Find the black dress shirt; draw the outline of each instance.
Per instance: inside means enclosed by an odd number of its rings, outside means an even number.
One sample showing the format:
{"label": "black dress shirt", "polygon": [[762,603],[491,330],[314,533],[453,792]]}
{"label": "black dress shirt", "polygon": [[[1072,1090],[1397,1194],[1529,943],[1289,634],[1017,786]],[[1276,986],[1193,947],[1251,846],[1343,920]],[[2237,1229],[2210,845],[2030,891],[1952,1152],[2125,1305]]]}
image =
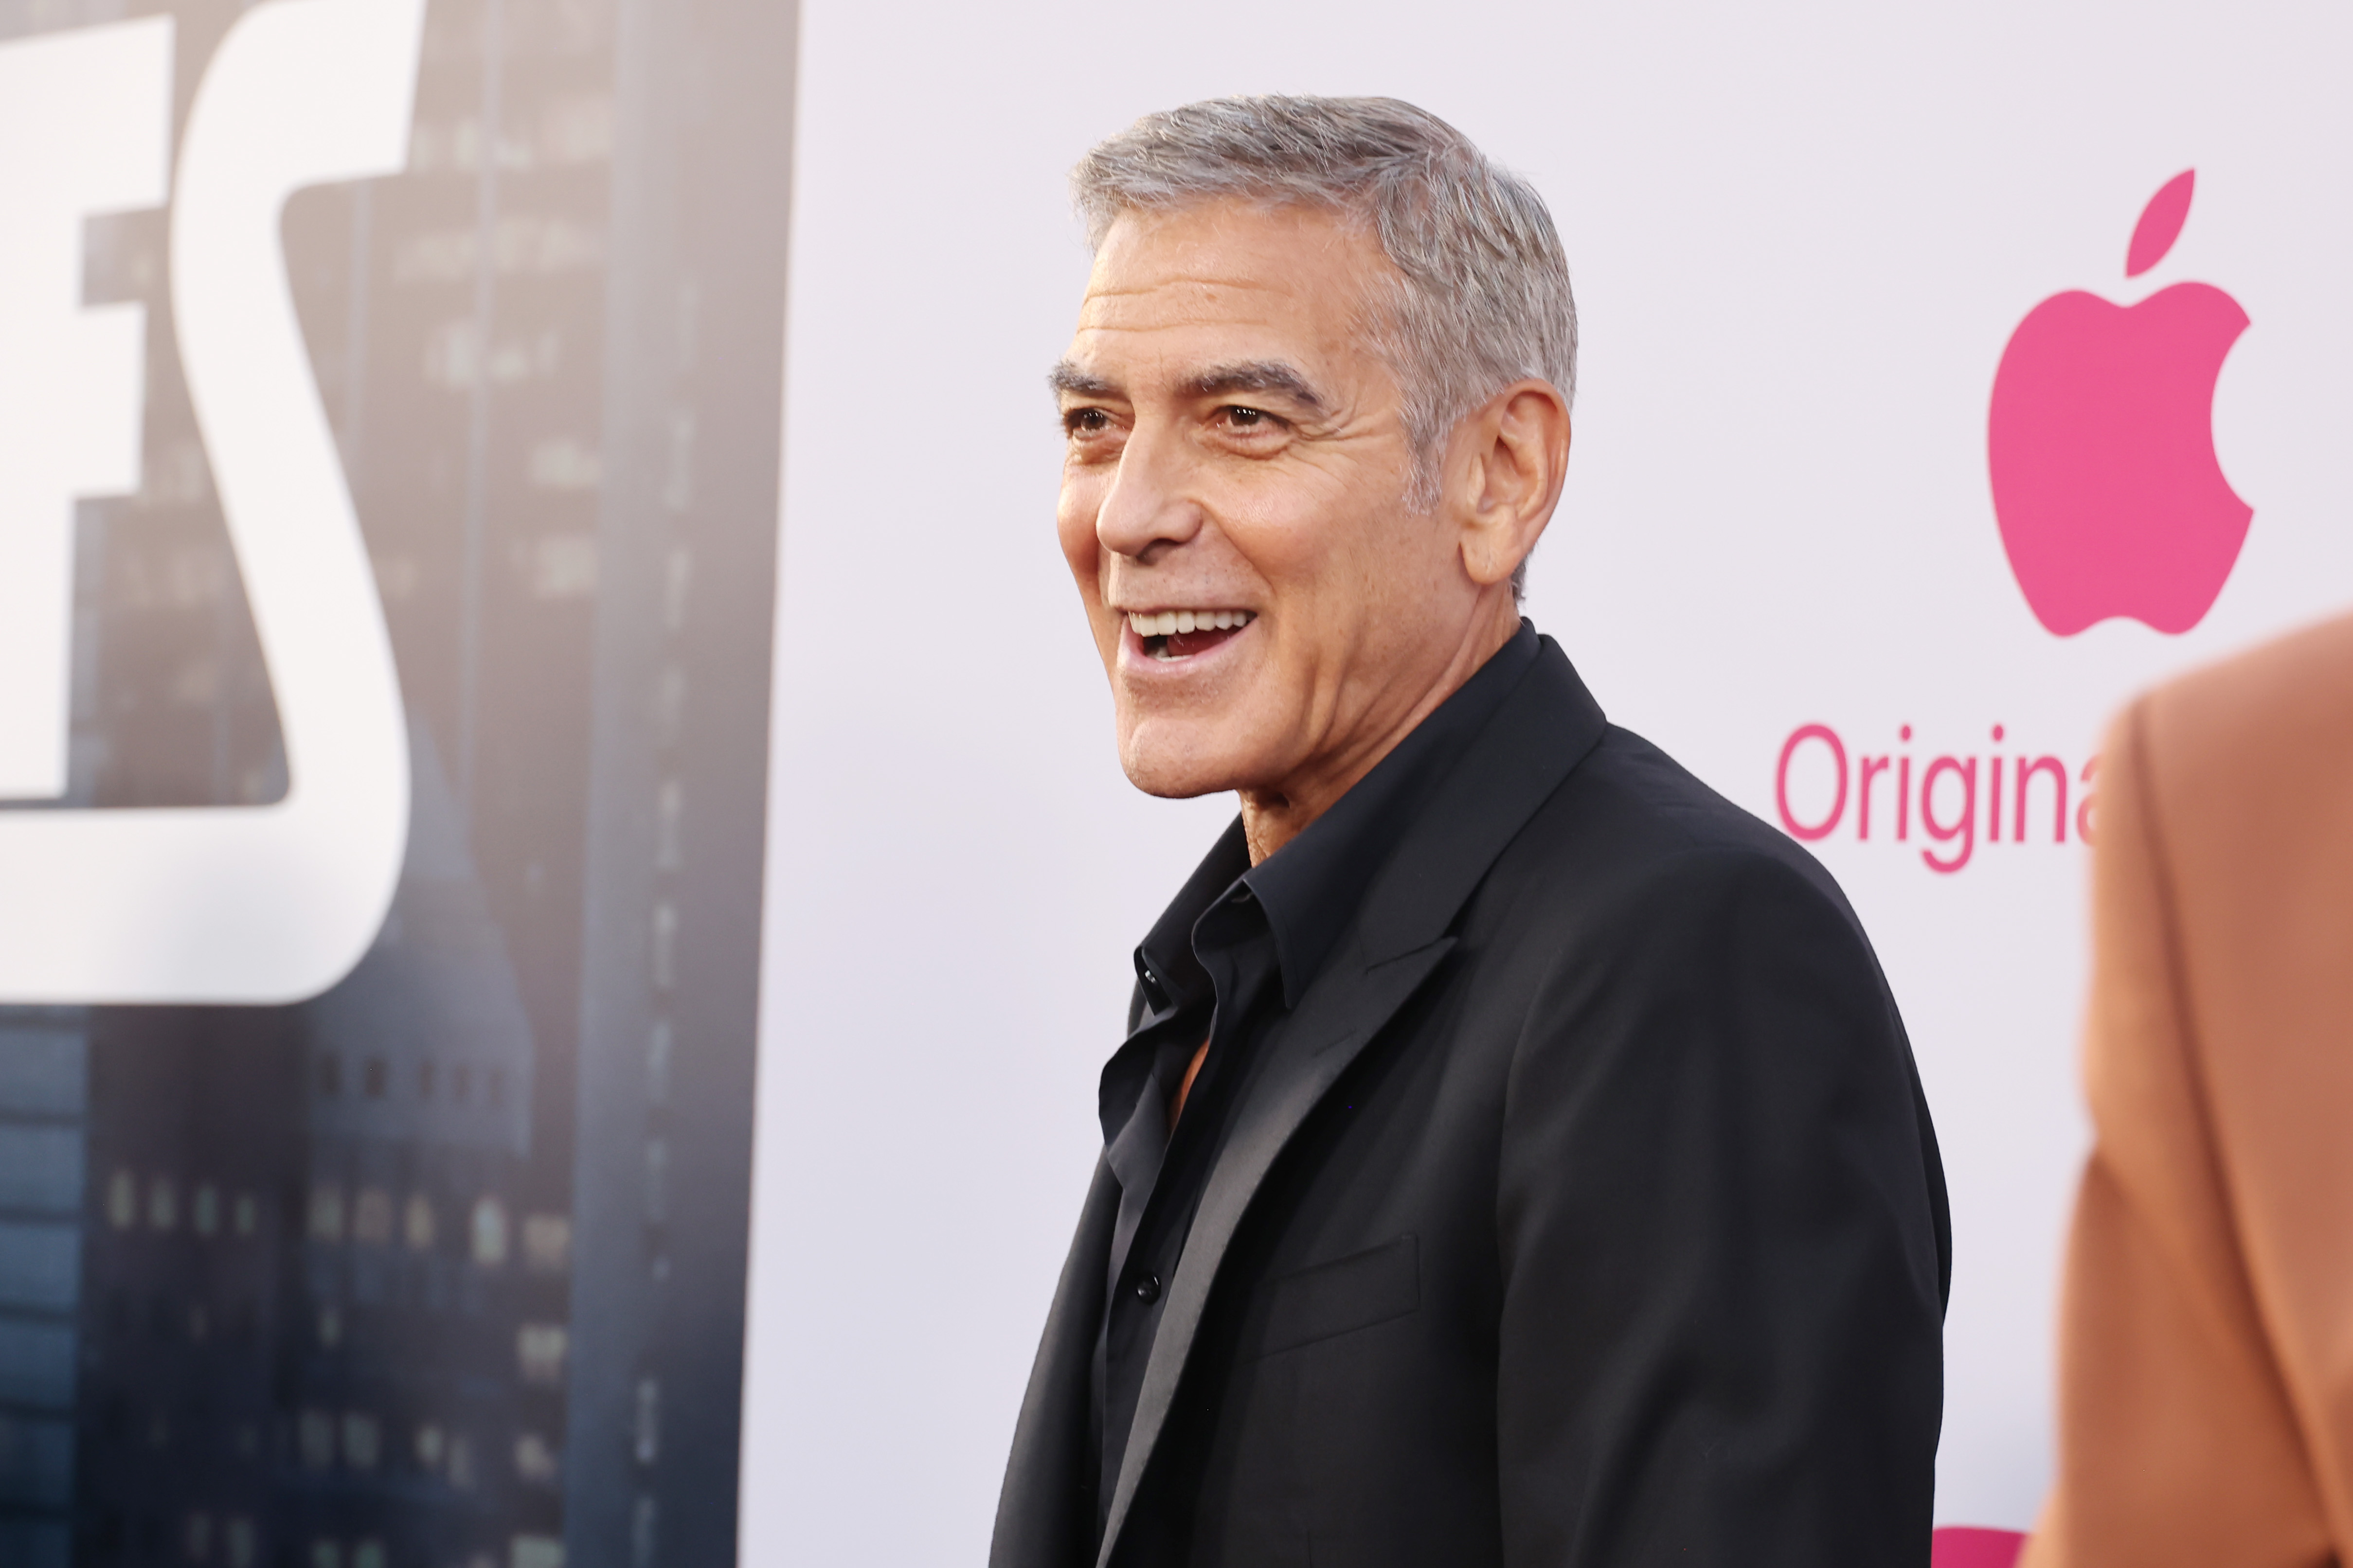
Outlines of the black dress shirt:
{"label": "black dress shirt", "polygon": [[[1103,1069],[1099,1100],[1108,1166],[1120,1185],[1105,1309],[1093,1379],[1093,1420],[1102,1463],[1095,1492],[1098,1531],[1105,1521],[1167,1285],[1179,1264],[1195,1210],[1252,1073],[1353,918],[1374,873],[1537,656],[1539,636],[1525,619],[1514,637],[1314,822],[1261,866],[1251,868],[1240,819],[1222,836],[1134,952],[1138,981],[1129,1038]],[[1169,1106],[1191,1058],[1206,1037],[1208,1047],[1173,1135],[1168,1129]]]}

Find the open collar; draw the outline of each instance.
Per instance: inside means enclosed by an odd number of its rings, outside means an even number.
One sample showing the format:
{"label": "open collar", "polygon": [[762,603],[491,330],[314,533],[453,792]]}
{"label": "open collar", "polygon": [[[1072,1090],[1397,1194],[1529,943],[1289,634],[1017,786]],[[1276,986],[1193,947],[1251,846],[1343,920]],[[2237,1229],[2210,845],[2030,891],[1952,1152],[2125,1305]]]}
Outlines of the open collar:
{"label": "open collar", "polygon": [[1456,772],[1469,750],[1540,657],[1546,641],[1524,618],[1516,634],[1320,817],[1262,864],[1251,867],[1240,818],[1229,826],[1135,950],[1135,968],[1145,1004],[1139,1022],[1205,1000],[1209,982],[1193,946],[1200,917],[1242,885],[1262,908],[1274,938],[1285,1006],[1294,1008],[1363,905],[1366,889]]}
{"label": "open collar", "polygon": [[1535,656],[1372,880],[1359,915],[1307,989],[1242,1105],[1203,1194],[1155,1333],[1097,1561],[1098,1568],[1110,1564],[1142,1476],[1167,1419],[1220,1264],[1246,1210],[1275,1159],[1342,1072],[1440,964],[1456,941],[1449,932],[1459,912],[1508,844],[1602,737],[1607,720],[1556,644],[1544,637]]}

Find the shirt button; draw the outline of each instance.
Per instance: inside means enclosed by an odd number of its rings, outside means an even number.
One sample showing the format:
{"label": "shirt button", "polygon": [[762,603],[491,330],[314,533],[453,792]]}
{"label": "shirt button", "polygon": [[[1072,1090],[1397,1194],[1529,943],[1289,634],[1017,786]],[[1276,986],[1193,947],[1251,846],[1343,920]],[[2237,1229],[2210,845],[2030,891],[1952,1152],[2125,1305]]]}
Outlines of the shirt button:
{"label": "shirt button", "polygon": [[1155,1274],[1147,1273],[1137,1279],[1134,1286],[1134,1294],[1140,1300],[1148,1305],[1155,1301],[1161,1293],[1161,1285]]}

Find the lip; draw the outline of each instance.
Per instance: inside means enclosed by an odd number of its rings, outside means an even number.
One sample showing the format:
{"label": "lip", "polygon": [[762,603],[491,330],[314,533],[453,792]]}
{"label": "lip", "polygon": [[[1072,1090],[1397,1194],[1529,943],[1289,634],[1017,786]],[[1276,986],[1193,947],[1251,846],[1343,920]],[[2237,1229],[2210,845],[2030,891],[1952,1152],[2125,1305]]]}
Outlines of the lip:
{"label": "lip", "polygon": [[[1138,682],[1174,683],[1214,674],[1237,657],[1233,649],[1257,631],[1264,617],[1256,615],[1250,622],[1228,634],[1219,643],[1201,653],[1167,660],[1153,658],[1145,648],[1144,642],[1128,619],[1129,610],[1122,609],[1120,614],[1119,672],[1124,679]],[[1147,606],[1134,606],[1134,613],[1156,613]]]}

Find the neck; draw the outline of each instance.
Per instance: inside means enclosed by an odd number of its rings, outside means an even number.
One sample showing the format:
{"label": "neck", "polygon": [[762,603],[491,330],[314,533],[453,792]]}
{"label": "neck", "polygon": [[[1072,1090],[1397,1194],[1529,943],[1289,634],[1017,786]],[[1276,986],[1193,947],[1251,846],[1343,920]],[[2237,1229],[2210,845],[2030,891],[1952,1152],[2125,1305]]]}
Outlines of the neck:
{"label": "neck", "polygon": [[1416,700],[1395,721],[1378,728],[1360,742],[1317,760],[1272,789],[1245,789],[1238,792],[1251,864],[1260,864],[1298,836],[1393,751],[1397,745],[1508,643],[1521,625],[1518,608],[1506,587],[1499,605],[1485,607],[1472,620],[1457,647]]}

